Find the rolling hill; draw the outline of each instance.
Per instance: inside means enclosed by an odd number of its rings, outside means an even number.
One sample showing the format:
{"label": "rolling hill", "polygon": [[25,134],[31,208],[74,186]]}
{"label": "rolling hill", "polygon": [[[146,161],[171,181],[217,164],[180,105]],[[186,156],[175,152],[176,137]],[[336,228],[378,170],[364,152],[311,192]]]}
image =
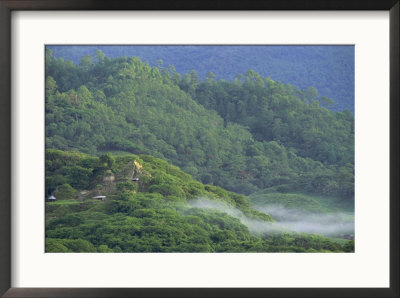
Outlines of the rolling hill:
{"label": "rolling hill", "polygon": [[85,55],[95,55],[96,49],[104,52],[106,56],[111,58],[136,56],[148,62],[150,66],[158,65],[162,68],[168,68],[169,65],[173,65],[181,76],[195,69],[201,79],[205,79],[208,72],[213,72],[217,80],[223,79],[231,82],[237,74],[242,74],[252,69],[262,76],[267,76],[274,80],[293,85],[305,90],[311,86],[315,87],[320,96],[331,98],[335,103],[331,108],[335,111],[341,111],[348,110],[354,113],[354,46],[218,46],[55,46],[48,46],[56,57],[72,61],[77,65],[81,62],[81,58]]}

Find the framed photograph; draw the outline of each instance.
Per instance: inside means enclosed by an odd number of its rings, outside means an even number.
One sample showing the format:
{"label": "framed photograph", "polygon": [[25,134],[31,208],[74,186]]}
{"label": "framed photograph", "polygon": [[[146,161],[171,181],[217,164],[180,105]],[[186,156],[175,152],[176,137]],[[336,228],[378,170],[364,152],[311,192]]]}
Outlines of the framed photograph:
{"label": "framed photograph", "polygon": [[399,1],[277,1],[253,2],[169,1],[6,1],[0,0],[1,126],[1,194],[0,294],[4,297],[399,297],[399,217],[398,193],[399,151]]}

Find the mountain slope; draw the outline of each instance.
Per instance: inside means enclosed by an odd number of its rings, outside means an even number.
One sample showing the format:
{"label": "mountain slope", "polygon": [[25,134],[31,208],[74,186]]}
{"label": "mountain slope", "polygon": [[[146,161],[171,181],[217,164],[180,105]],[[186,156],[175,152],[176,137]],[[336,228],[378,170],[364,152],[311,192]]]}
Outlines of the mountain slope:
{"label": "mountain slope", "polygon": [[[352,167],[334,162],[328,163],[312,159],[316,156],[300,156],[295,146],[288,148],[277,138],[256,141],[247,125],[233,123],[224,119],[215,111],[206,109],[191,97],[196,95],[199,84],[194,73],[180,79],[175,72],[164,70],[160,73],[159,69],[143,63],[137,58],[125,58],[109,59],[99,51],[94,62],[88,57],[84,58],[79,66],[55,57],[47,51],[46,62],[46,147],[67,150],[73,149],[93,154],[111,151],[121,151],[139,154],[148,154],[162,158],[180,167],[185,171],[204,183],[212,183],[233,191],[248,194],[264,188],[279,187],[279,191],[295,190],[352,197],[353,185]],[[314,105],[302,103],[294,94],[289,99],[302,104],[304,114],[311,112],[317,115],[329,114],[327,125],[313,134],[314,126],[308,129],[310,142],[318,142],[318,138],[327,134],[325,128],[336,122],[345,126],[351,121],[344,118],[336,119],[333,113]],[[335,143],[330,143],[327,150],[338,150],[351,151],[351,142],[334,147]],[[254,97],[260,88],[246,89],[246,81],[239,89],[252,92],[250,98]],[[283,100],[287,100],[286,89],[282,89]],[[351,130],[342,130],[351,135]],[[320,152],[326,152],[325,148],[321,148]],[[268,90],[263,85],[262,90]]]}
{"label": "mountain slope", "polygon": [[155,66],[161,59],[164,63],[164,67],[174,65],[177,71],[182,75],[193,69],[197,71],[200,77],[204,79],[209,71],[213,72],[217,79],[233,80],[236,74],[245,72],[252,69],[263,76],[268,76],[277,81],[294,85],[302,89],[306,89],[311,86],[315,87],[320,95],[328,97],[334,100],[336,104],[331,107],[334,111],[342,111],[347,109],[354,113],[354,46],[349,46],[48,46],[53,52],[56,57],[71,60],[78,65],[84,55],[94,55],[97,50],[102,50],[109,58],[139,56],[144,61],[148,61],[150,65]]}
{"label": "mountain slope", "polygon": [[349,111],[333,113],[326,108],[322,108],[316,100],[315,90],[311,88],[305,91],[299,90],[292,86],[273,81],[269,77],[265,79],[250,69],[245,75],[243,83],[237,80],[231,83],[224,81],[217,82],[210,78],[198,85],[194,93],[193,98],[209,110],[217,111],[226,122],[238,123],[247,127],[257,141],[264,141],[279,140],[285,147],[294,149],[297,154],[303,157],[309,157],[327,164],[354,164],[354,117]]}
{"label": "mountain slope", "polygon": [[277,230],[270,216],[252,208],[247,198],[211,185],[204,185],[196,181],[189,175],[162,160],[146,155],[138,156],[132,155],[114,156],[107,154],[97,157],[75,152],[65,152],[52,149],[46,151],[46,184],[47,192],[57,196],[57,201],[46,203],[46,252],[264,252],[268,251],[307,252],[324,252],[353,251],[352,242],[338,243],[320,236],[285,232]]}

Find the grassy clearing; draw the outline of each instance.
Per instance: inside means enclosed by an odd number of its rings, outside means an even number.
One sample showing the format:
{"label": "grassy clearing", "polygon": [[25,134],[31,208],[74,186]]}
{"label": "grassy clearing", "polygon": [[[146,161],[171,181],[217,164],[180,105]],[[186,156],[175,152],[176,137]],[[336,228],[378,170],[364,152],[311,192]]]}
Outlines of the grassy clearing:
{"label": "grassy clearing", "polygon": [[348,200],[342,198],[326,196],[321,196],[299,193],[285,193],[269,192],[264,190],[264,191],[257,192],[249,196],[252,203],[259,206],[275,205],[279,205],[287,208],[317,213],[342,212],[354,212],[354,201]]}

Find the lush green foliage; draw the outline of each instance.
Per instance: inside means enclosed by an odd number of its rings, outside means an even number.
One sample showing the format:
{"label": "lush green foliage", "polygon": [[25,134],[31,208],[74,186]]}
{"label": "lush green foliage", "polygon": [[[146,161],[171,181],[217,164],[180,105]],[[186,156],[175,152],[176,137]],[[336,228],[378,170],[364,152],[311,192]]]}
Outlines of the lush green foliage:
{"label": "lush green foliage", "polygon": [[[133,155],[112,156],[106,155],[95,157],[75,152],[67,152],[51,149],[46,151],[46,189],[57,197],[57,202],[46,203],[46,252],[269,252],[324,252],[353,251],[350,241],[339,243],[320,236],[294,233],[269,233],[267,228],[264,232],[252,233],[244,223],[254,221],[267,227],[273,223],[269,215],[254,210],[245,196],[232,193],[218,187],[199,183],[186,173],[162,160],[146,155],[137,156]],[[195,207],[191,202],[205,197],[211,202],[225,206],[228,211]],[[74,176],[62,174],[76,171],[87,173],[85,185],[76,183]],[[93,199],[97,195],[106,195],[107,199],[103,201]],[[136,182],[131,181],[132,176],[141,178]],[[236,215],[230,214],[229,208],[236,210]],[[62,199],[57,195],[61,192],[65,195]],[[64,189],[70,190],[68,196]],[[108,160],[113,160],[109,167]]]}
{"label": "lush green foliage", "polygon": [[[284,224],[285,216],[278,212],[277,222],[261,207],[277,204],[284,208],[303,210],[317,214],[334,211],[337,206],[353,206],[354,188],[354,116],[348,111],[335,113],[320,105],[319,101],[328,107],[331,102],[329,98],[318,98],[315,88],[304,90],[265,78],[250,70],[243,77],[237,76],[233,82],[217,81],[211,72],[203,82],[194,70],[180,76],[173,67],[163,68],[161,61],[157,67],[151,67],[136,57],[109,59],[100,50],[92,57],[88,55],[81,57],[79,65],[55,57],[47,50],[46,58],[46,195],[56,195],[57,201],[46,203],[46,252],[319,252],[354,251],[354,242],[343,239],[329,239],[318,235],[290,232],[291,227]],[[302,219],[304,213],[297,213],[296,217]],[[251,194],[251,201],[244,194]]]}
{"label": "lush green foliage", "polygon": [[[181,78],[173,69],[151,67],[134,57],[110,59],[98,50],[94,59],[85,55],[77,67],[71,62],[55,58],[49,50],[46,55],[46,147],[67,150],[77,150],[93,154],[111,151],[122,151],[137,154],[147,154],[167,160],[204,183],[217,185],[239,193],[248,194],[267,188],[282,192],[299,191],[352,198],[354,193],[353,118],[349,112],[334,113],[320,107],[313,98],[313,92],[306,92],[261,77],[253,72],[247,72],[245,81],[237,80],[232,83],[216,82],[210,74],[203,84],[193,71]],[[86,188],[89,182],[88,177],[111,167],[113,162],[105,157],[104,163],[87,168],[80,165],[64,169],[54,179],[78,188]],[[178,189],[157,186],[150,191],[163,191],[180,196]]]}
{"label": "lush green foliage", "polygon": [[336,102],[332,106],[332,110],[339,111],[347,110],[354,111],[354,46],[349,46],[49,46],[56,57],[71,60],[78,65],[84,55],[94,55],[99,48],[109,57],[114,58],[124,56],[139,56],[143,61],[147,61],[153,66],[165,67],[169,65],[174,65],[177,71],[182,75],[194,69],[198,72],[200,78],[204,79],[208,72],[212,71],[218,79],[233,80],[238,73],[244,73],[251,68],[263,76],[268,76],[275,80],[297,86],[304,89],[313,86],[317,89],[321,96],[319,101],[323,102],[326,97],[332,98]]}
{"label": "lush green foliage", "polygon": [[238,80],[231,83],[224,81],[217,82],[210,78],[205,82],[196,87],[194,98],[208,109],[215,110],[224,118],[225,122],[239,123],[249,128],[256,140],[261,141],[267,141],[278,140],[284,145],[303,157],[309,157],[327,164],[354,164],[354,117],[349,111],[334,113],[324,108],[321,108],[316,100],[316,91],[312,87],[305,91],[299,90],[292,86],[272,81],[269,77],[265,79],[253,71],[247,71],[243,83]]}

